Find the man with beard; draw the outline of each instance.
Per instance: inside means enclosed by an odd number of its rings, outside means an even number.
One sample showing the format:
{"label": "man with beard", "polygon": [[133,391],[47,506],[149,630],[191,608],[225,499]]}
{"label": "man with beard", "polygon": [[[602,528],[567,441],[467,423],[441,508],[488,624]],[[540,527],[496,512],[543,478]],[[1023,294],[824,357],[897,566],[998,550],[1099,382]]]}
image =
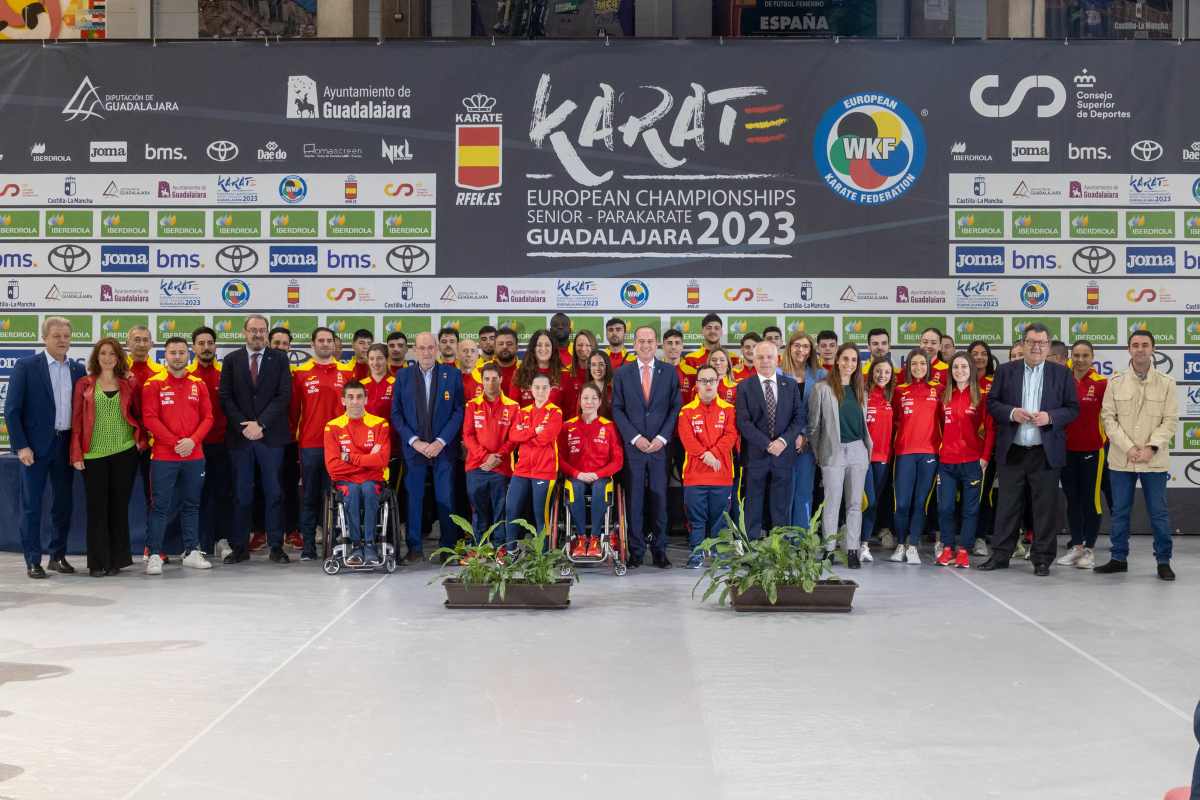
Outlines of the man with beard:
{"label": "man with beard", "polygon": [[490,325],[486,325],[481,327],[478,333],[478,341],[481,357],[485,363],[494,359],[495,353],[495,344],[497,333],[497,327]]}
{"label": "man with beard", "polygon": [[506,396],[511,396],[511,388],[516,372],[520,365],[520,361],[517,357],[517,335],[511,328],[501,328],[497,333],[495,339],[495,350],[494,361],[501,369],[502,390]]}
{"label": "man with beard", "polygon": [[573,359],[573,347],[570,339],[572,330],[569,316],[561,311],[551,317],[549,329],[555,345],[559,351],[561,362],[565,365],[571,364]]}
{"label": "man with beard", "polygon": [[402,369],[408,365],[407,359],[408,343],[407,336],[401,331],[394,331],[387,336],[386,342],[388,353],[388,364],[389,372],[394,376]]}

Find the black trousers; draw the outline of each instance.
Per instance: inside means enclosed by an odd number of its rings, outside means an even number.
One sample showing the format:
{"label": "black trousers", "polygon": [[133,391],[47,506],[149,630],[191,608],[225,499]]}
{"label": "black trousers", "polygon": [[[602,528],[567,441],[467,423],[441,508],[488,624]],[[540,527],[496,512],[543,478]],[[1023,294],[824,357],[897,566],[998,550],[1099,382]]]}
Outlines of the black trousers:
{"label": "black trousers", "polygon": [[1094,548],[1098,535],[1102,518],[1101,497],[1101,480],[1104,470],[1104,450],[1087,452],[1068,452],[1066,464],[1062,472],[1062,484],[1067,500],[1068,525],[1070,532],[1070,546],[1082,545],[1088,548]]}
{"label": "black trousers", "polygon": [[1028,448],[1012,445],[1008,451],[1006,464],[998,466],[999,490],[997,514],[992,544],[996,558],[1007,561],[1013,554],[1024,516],[1026,489],[1029,493],[1034,534],[1031,561],[1036,565],[1051,565],[1057,554],[1057,544],[1059,497],[1059,469],[1048,466],[1044,450],[1040,445]]}
{"label": "black trousers", "polygon": [[87,511],[86,547],[88,568],[101,570],[116,569],[132,565],[128,509],[135,480],[141,461],[136,447],[103,458],[86,460],[83,472]]}

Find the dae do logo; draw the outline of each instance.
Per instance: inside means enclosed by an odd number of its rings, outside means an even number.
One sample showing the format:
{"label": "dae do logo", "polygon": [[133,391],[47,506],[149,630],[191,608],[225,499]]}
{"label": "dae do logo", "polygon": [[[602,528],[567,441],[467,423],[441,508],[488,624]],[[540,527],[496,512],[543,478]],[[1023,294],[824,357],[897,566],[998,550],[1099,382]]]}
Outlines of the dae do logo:
{"label": "dae do logo", "polygon": [[825,184],[842,198],[858,204],[873,205],[889,202],[901,196],[915,185],[923,167],[926,155],[925,137],[918,119],[902,102],[885,94],[862,93],[843,98],[826,112],[818,124],[814,142],[814,160]]}

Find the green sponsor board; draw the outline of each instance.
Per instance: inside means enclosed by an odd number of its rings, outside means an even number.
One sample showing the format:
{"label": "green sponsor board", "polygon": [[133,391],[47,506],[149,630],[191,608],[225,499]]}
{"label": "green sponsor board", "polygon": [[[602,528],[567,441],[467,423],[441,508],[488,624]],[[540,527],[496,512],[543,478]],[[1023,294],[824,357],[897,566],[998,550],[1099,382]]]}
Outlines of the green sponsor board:
{"label": "green sponsor board", "polygon": [[212,325],[216,333],[218,344],[240,343],[244,342],[243,328],[244,324],[244,316],[214,315]]}
{"label": "green sponsor board", "polygon": [[1081,210],[1069,212],[1068,218],[1070,239],[1117,239],[1120,232],[1118,224],[1118,211]]}
{"label": "green sponsor board", "polygon": [[1130,239],[1170,239],[1175,237],[1175,213],[1171,211],[1133,211],[1125,212],[1126,226],[1126,233]]}
{"label": "green sponsor board", "polygon": [[498,316],[497,328],[507,327],[512,329],[517,335],[519,345],[525,345],[534,331],[547,327],[547,317],[543,315],[518,315],[514,316]]}
{"label": "green sponsor board", "polygon": [[859,316],[843,316],[840,333],[841,341],[859,344],[865,348],[868,342],[868,334],[872,329],[881,328],[888,332],[890,341],[892,334],[892,321],[890,317],[872,316],[865,317]]}
{"label": "green sponsor board", "polygon": [[413,338],[417,333],[433,331],[432,317],[428,315],[405,315],[403,316],[384,316],[382,322],[383,329],[382,334],[385,340],[388,334],[396,332],[403,332],[406,336],[411,347],[413,343]]}
{"label": "green sponsor board", "polygon": [[1126,333],[1131,334],[1137,331],[1148,331],[1154,336],[1156,346],[1175,345],[1178,339],[1177,330],[1177,318],[1158,316],[1154,317],[1127,317]]}
{"label": "green sponsor board", "polygon": [[433,211],[425,209],[393,209],[384,211],[382,233],[384,238],[409,239],[433,239]]}
{"label": "green sponsor board", "polygon": [[1014,239],[1056,239],[1062,237],[1062,231],[1061,212],[1056,210],[1052,211],[1040,210],[1017,210],[1012,212],[1012,222],[1011,231]]}
{"label": "green sponsor board", "polygon": [[0,342],[9,343],[35,343],[40,342],[40,336],[39,321],[37,315],[31,314],[9,314],[0,316]]}
{"label": "green sponsor board", "polygon": [[70,322],[71,328],[71,339],[72,343],[93,343],[97,338],[101,338],[95,335],[93,316],[89,315],[69,315],[63,315]]}
{"label": "green sponsor board", "polygon": [[0,238],[37,238],[40,234],[39,211],[5,211],[0,213]]}
{"label": "green sponsor board", "polygon": [[[316,315],[300,315],[284,314],[272,318],[270,327],[282,327],[287,328],[296,344],[307,344],[311,342],[312,333],[320,324]],[[239,335],[242,322],[238,321]]]}
{"label": "green sponsor board", "polygon": [[46,210],[45,215],[45,233],[46,237],[65,238],[73,238],[92,237],[94,233],[94,215],[92,211],[76,210]]}
{"label": "green sponsor board", "polygon": [[148,238],[150,234],[150,212],[143,210],[127,210],[113,209],[100,211],[101,227],[101,236],[105,238]]}
{"label": "green sponsor board", "polygon": [[374,238],[376,234],[375,212],[368,210],[341,210],[325,212],[326,218],[325,231],[330,238]]}
{"label": "green sponsor board", "polygon": [[158,236],[165,239],[180,238],[203,238],[205,234],[206,211],[171,210],[157,212],[156,217]]}
{"label": "green sponsor board", "polygon": [[[660,316],[639,315],[623,317],[627,325],[625,340],[627,345],[632,349],[636,330],[640,327],[649,327],[654,330],[660,341],[663,331]],[[601,342],[601,347],[606,346],[604,342]]]}
{"label": "green sponsor board", "polygon": [[478,331],[484,326],[491,324],[489,316],[483,315],[441,315],[439,322],[439,328],[449,327],[459,332],[460,336],[478,340]]}
{"label": "green sponsor board", "polygon": [[1069,331],[1069,344],[1080,339],[1085,339],[1096,345],[1111,345],[1119,343],[1119,320],[1115,317],[1093,316],[1070,317],[1068,321]]}
{"label": "green sponsor board", "polygon": [[9,438],[9,434],[7,422],[4,418],[2,408],[0,408],[0,448],[8,449],[10,445]]}
{"label": "green sponsor board", "polygon": [[154,329],[155,341],[163,342],[168,338],[174,336],[180,336],[188,340],[190,346],[192,332],[206,324],[204,315],[157,315]]}
{"label": "green sponsor board", "polygon": [[1183,439],[1184,445],[1183,449],[1188,450],[1200,450],[1200,422],[1188,421],[1183,423]]}
{"label": "green sponsor board", "polygon": [[1200,317],[1191,316],[1183,318],[1184,332],[1184,344],[1189,345],[1200,345]]}
{"label": "green sponsor board", "polygon": [[703,340],[702,322],[703,315],[698,316],[673,316],[668,320],[671,328],[678,330],[682,333],[685,347],[696,347],[702,344]]}
{"label": "green sponsor board", "polygon": [[1196,239],[1200,238],[1200,211],[1185,211],[1183,222],[1183,238],[1190,239]]}
{"label": "green sponsor board", "polygon": [[1005,326],[1003,317],[956,317],[953,330],[955,341],[959,348],[965,350],[972,342],[981,341],[990,345],[1001,344],[1005,342]]}
{"label": "green sponsor board", "polygon": [[320,212],[313,210],[309,211],[289,209],[271,211],[269,219],[270,224],[269,235],[274,238],[316,238],[320,233],[318,217]]}
{"label": "green sponsor board", "polygon": [[778,326],[779,322],[778,317],[763,315],[752,316],[742,315],[727,315],[725,322],[726,343],[732,345],[739,345],[742,337],[746,334],[752,332],[761,335],[764,328],[774,325]]}
{"label": "green sponsor board", "polygon": [[373,337],[376,326],[374,317],[369,315],[327,315],[325,325],[331,329],[335,335],[342,339],[344,345],[348,348],[352,345],[352,337],[357,330],[364,329],[372,332]]}
{"label": "green sponsor board", "polygon": [[972,209],[953,211],[955,238],[965,238],[1000,239],[1004,238],[1004,212],[993,210],[977,210]]}
{"label": "green sponsor board", "polygon": [[213,237],[219,239],[262,238],[262,215],[260,211],[234,210],[217,210],[212,212],[213,218]]}
{"label": "green sponsor board", "polygon": [[[821,330],[838,330],[833,316],[822,316],[806,315],[804,316],[789,316],[784,318],[784,341],[795,332],[804,332],[810,334],[814,340]],[[761,333],[763,328],[770,325],[778,325],[778,320],[774,317],[759,317],[752,319],[765,320],[750,330]],[[748,331],[743,331],[735,338],[731,337],[727,338],[730,344],[740,344],[741,336]],[[727,321],[727,325],[733,324]]]}
{"label": "green sponsor board", "polygon": [[583,330],[589,330],[596,336],[599,346],[605,346],[604,329],[605,318],[600,316],[571,316],[572,343],[575,334]]}
{"label": "green sponsor board", "polygon": [[148,315],[100,315],[100,336],[117,338],[123,343],[128,332],[133,328],[141,326],[150,327],[150,320]]}
{"label": "green sponsor board", "polygon": [[1029,325],[1035,323],[1040,323],[1046,326],[1050,333],[1050,340],[1062,338],[1061,318],[1057,317],[1025,316],[1021,317],[1013,317],[1010,328],[1011,340],[1014,341],[1023,338],[1025,328]]}
{"label": "green sponsor board", "polygon": [[903,346],[914,346],[919,344],[921,332],[931,326],[945,332],[947,328],[947,318],[939,316],[901,316],[897,318],[896,335],[896,344]]}

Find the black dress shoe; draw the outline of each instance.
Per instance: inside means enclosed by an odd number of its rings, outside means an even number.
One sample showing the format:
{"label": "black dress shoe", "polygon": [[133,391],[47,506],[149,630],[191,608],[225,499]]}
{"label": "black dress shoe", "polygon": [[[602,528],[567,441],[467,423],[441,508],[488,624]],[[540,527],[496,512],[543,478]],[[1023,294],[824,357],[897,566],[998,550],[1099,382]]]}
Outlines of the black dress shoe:
{"label": "black dress shoe", "polygon": [[997,557],[994,555],[982,564],[978,565],[977,569],[981,571],[990,571],[1009,568],[1009,560]]}
{"label": "black dress shoe", "polygon": [[269,560],[275,563],[285,564],[290,562],[289,558],[282,548],[272,548],[269,555]]}
{"label": "black dress shoe", "polygon": [[630,556],[626,563],[627,568],[631,569],[635,569],[639,568],[643,565],[643,561],[641,557]]}
{"label": "black dress shoe", "polygon": [[68,563],[65,557],[60,559],[54,559],[50,560],[47,566],[48,569],[63,574],[72,574],[76,572],[75,568]]}
{"label": "black dress shoe", "polygon": [[28,577],[32,579],[43,579],[47,578],[47,574],[40,564],[28,567],[27,572]]}
{"label": "black dress shoe", "polygon": [[108,574],[106,570],[102,569],[89,569],[89,576],[95,578],[103,577]]}
{"label": "black dress shoe", "polygon": [[105,576],[116,576],[120,574],[120,568],[110,568],[105,571]]}
{"label": "black dress shoe", "polygon": [[1128,562],[1114,559],[1105,564],[1094,568],[1093,572],[1100,574],[1107,574],[1124,573],[1128,572]]}
{"label": "black dress shoe", "polygon": [[223,559],[223,564],[234,564],[251,560],[248,552],[243,550],[241,551],[235,550]]}
{"label": "black dress shoe", "polygon": [[1049,565],[1045,564],[1037,564],[1034,568],[1034,572],[1035,576],[1041,577],[1045,577],[1049,576],[1050,572]]}
{"label": "black dress shoe", "polygon": [[1168,582],[1177,580],[1175,574],[1169,563],[1159,563],[1157,569],[1157,574],[1159,579]]}
{"label": "black dress shoe", "polygon": [[860,569],[861,565],[859,551],[857,550],[850,550],[847,555],[847,566],[851,569]]}
{"label": "black dress shoe", "polygon": [[653,565],[658,568],[663,569],[668,569],[672,568],[672,564],[669,560],[665,553],[660,555],[657,554],[653,556]]}

